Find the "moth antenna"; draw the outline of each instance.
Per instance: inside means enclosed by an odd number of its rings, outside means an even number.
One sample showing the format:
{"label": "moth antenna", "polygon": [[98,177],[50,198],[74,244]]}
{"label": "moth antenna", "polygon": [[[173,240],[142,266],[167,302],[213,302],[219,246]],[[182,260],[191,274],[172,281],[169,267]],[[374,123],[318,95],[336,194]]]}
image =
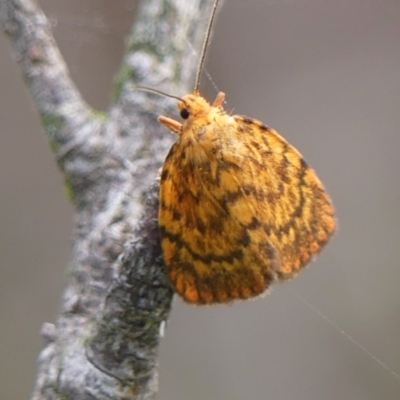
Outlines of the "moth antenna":
{"label": "moth antenna", "polygon": [[181,101],[186,104],[187,104],[186,101],[181,98],[180,97],[169,94],[166,93],[159,90],[147,87],[141,86],[133,86],[134,91],[135,90],[139,90],[151,92],[167,97],[176,99],[177,100]]}
{"label": "moth antenna", "polygon": [[215,19],[216,11],[218,6],[219,0],[215,0],[215,2],[213,8],[207,28],[205,37],[201,53],[201,56],[199,66],[197,72],[194,91],[197,91],[200,83],[201,73],[204,65],[205,57],[206,52],[209,44],[211,34],[211,30],[213,25],[214,17]]}

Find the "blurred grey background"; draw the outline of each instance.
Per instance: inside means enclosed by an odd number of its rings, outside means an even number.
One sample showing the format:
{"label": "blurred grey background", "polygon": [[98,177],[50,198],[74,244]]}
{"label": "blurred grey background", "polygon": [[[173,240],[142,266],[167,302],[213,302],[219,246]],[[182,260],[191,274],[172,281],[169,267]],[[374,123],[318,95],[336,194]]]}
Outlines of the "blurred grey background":
{"label": "blurred grey background", "polygon": [[[255,117],[275,128],[302,152],[324,182],[334,201],[339,221],[339,232],[318,259],[296,279],[286,284],[277,284],[271,294],[262,299],[209,308],[190,307],[176,298],[160,353],[160,400],[312,399],[393,400],[400,398],[400,159],[400,2],[396,0],[226,0],[216,22],[207,68],[219,88],[227,93],[228,108],[237,113]],[[54,321],[65,281],[64,272],[70,256],[72,228],[72,206],[67,202],[62,180],[40,126],[38,115],[22,80],[7,39],[0,35],[0,396],[4,400],[29,398],[36,374],[36,360],[42,345],[39,333],[43,321]],[[113,77],[119,67],[124,40],[134,17],[137,0],[41,0],[40,4],[52,21],[56,38],[74,79],[88,102],[96,108],[107,110]],[[202,89],[210,99],[215,96],[215,91],[204,76]]]}

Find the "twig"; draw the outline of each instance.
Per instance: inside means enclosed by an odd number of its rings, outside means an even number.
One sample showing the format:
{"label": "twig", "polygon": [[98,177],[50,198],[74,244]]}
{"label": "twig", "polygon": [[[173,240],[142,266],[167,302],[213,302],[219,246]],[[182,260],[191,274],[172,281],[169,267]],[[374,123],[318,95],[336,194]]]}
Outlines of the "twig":
{"label": "twig", "polygon": [[132,92],[132,83],[153,87],[181,95],[192,90],[196,61],[186,41],[200,48],[213,0],[143,0],[136,24],[129,38],[126,52],[116,85],[113,104],[108,114],[97,113],[87,106],[69,76],[68,71],[52,36],[49,22],[33,0],[0,0],[0,26],[10,39],[23,74],[39,111],[47,136],[65,177],[76,211],[76,228],[70,279],[64,295],[60,314],[55,325],[45,324],[41,331],[47,343],[39,358],[40,367],[32,399],[153,399],[157,391],[157,354],[160,326],[168,317],[172,296],[172,292],[164,273],[157,226],[158,192],[157,172],[173,139],[156,121],[157,111],[169,112],[171,101],[143,92]]}

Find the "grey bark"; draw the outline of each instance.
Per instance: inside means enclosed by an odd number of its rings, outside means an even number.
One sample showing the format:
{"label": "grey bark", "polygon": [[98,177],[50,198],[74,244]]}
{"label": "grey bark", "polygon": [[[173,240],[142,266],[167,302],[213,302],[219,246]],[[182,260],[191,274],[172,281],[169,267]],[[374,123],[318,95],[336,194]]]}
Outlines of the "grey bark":
{"label": "grey bark", "polygon": [[114,101],[106,114],[98,113],[86,104],[69,76],[68,70],[53,38],[48,20],[33,0],[0,0],[0,26],[12,43],[23,76],[38,108],[46,135],[68,186],[75,209],[76,230],[74,235],[73,260],[69,273],[70,278],[62,300],[60,313],[55,324],[45,323],[41,332],[47,343],[40,354],[38,376],[32,399],[153,399],[157,391],[157,351],[160,338],[160,329],[168,318],[173,294],[164,270],[157,223],[158,201],[158,171],[174,139],[158,124],[155,110],[163,110],[167,114],[174,112],[175,102],[146,92],[132,90],[132,84],[152,87],[180,96],[191,91],[198,58],[192,51],[200,49],[213,0],[147,0],[142,2],[135,26],[128,38],[126,50],[114,92]]}

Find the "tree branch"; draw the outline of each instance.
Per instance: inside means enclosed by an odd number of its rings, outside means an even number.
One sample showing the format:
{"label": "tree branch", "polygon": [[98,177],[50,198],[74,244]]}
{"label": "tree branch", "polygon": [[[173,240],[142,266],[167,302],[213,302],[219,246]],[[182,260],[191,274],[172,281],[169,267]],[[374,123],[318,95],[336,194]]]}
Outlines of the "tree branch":
{"label": "tree branch", "polygon": [[28,85],[41,116],[49,140],[56,146],[62,144],[67,133],[74,134],[77,123],[83,123],[90,118],[91,111],[82,98],[69,76],[67,68],[53,38],[48,20],[34,2],[23,0],[10,1],[0,0],[0,23],[3,30],[8,36],[14,48],[16,59],[20,65],[23,77]]}
{"label": "tree branch", "polygon": [[115,89],[113,105],[106,116],[95,112],[86,105],[70,78],[67,69],[54,41],[46,17],[32,0],[0,0],[0,25],[12,42],[23,74],[39,111],[50,143],[65,177],[75,208],[76,229],[70,279],[64,295],[60,314],[55,325],[45,324],[42,331],[46,344],[39,358],[39,373],[32,399],[153,399],[157,390],[157,352],[161,327],[167,319],[173,294],[164,271],[157,223],[158,203],[158,183],[155,178],[173,138],[157,123],[156,116],[158,110],[170,111],[171,101],[145,92],[132,91],[132,83],[154,87],[179,95],[187,93],[189,84],[193,85],[196,60],[188,42],[196,49],[200,48],[213,0],[147,0],[142,3],[136,25],[129,36],[127,48]]}

